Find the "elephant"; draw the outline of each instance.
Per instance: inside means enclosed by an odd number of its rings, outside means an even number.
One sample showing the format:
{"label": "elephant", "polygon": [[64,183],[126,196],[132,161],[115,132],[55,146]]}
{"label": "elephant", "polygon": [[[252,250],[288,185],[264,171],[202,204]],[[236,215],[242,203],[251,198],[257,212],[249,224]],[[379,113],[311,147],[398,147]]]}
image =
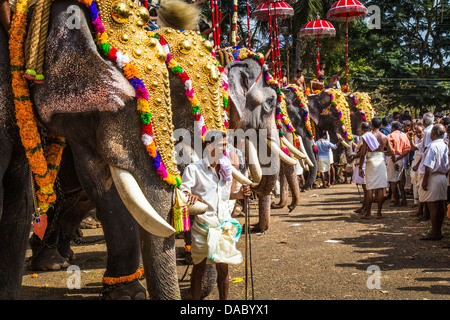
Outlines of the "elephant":
{"label": "elephant", "polygon": [[[91,35],[92,27],[87,20],[88,14],[87,9],[74,1],[64,0],[53,3],[51,13],[45,60],[46,80],[41,84],[32,86],[31,95],[39,120],[47,130],[65,137],[73,156],[73,164],[80,184],[86,195],[95,206],[98,217],[102,224],[108,252],[105,278],[115,278],[138,274],[139,260],[142,253],[148,292],[152,299],[180,299],[175,258],[175,248],[173,230],[168,223],[171,216],[173,189],[159,177],[141,141],[140,118],[136,108],[135,92],[120,70],[101,55]],[[20,244],[13,253],[10,248],[11,235],[1,244],[2,261],[10,261],[15,263],[4,267],[0,280],[2,298],[17,299],[20,294],[21,272],[23,264],[16,261],[23,259],[33,208],[29,178],[30,174],[14,122],[10,82],[6,82],[1,109],[7,110],[4,124],[11,124],[3,131],[11,143],[6,148],[16,152],[13,157],[2,159],[5,163],[2,188],[5,196],[15,185],[7,180],[9,170],[19,170],[21,175],[13,174],[23,193],[17,193],[15,210],[24,206],[19,215],[12,211],[5,200],[2,204],[1,228],[10,219],[20,220],[15,222],[23,234],[13,240]],[[266,84],[256,83],[255,89],[243,105],[238,103],[241,92],[230,90],[230,128],[262,128],[273,127],[273,112],[276,101],[270,88]],[[117,176],[123,176],[139,187],[142,199],[132,193],[132,200],[150,203],[159,217],[145,215],[144,220],[152,219],[151,225],[140,226],[142,219],[128,209],[129,199],[123,199],[123,190],[128,187]],[[136,280],[116,286],[105,287],[109,298],[145,299],[145,290]],[[231,89],[235,80],[251,78],[261,68],[250,62],[243,61],[228,70]],[[267,195],[273,186],[279,165],[276,154],[272,160],[273,174],[263,178],[253,189],[260,195]],[[171,98],[174,106],[190,104],[183,92],[185,88],[170,75]],[[192,116],[190,109],[177,107],[173,125],[192,129],[192,123],[187,122]],[[72,5],[80,8],[80,29],[67,28],[66,22],[70,13],[67,9]],[[6,71],[9,67],[7,45],[1,47],[1,65]],[[258,111],[266,120],[260,124],[255,123]],[[252,108],[253,118],[241,107]],[[276,137],[269,136],[273,144],[279,143]],[[253,73],[243,70],[241,65],[246,65]],[[270,98],[261,100],[261,91]],[[2,42],[6,44],[6,35],[2,34]],[[15,167],[8,163],[13,158]],[[149,234],[149,229],[157,235]],[[236,79],[232,71],[236,70]],[[16,260],[10,258],[17,255]]]}
{"label": "elephant", "polygon": [[[285,164],[295,169],[295,161],[284,154],[279,148],[280,140],[275,120],[276,108],[279,104],[276,93],[261,76],[265,69],[258,60],[248,58],[241,60],[235,60],[226,66],[229,82],[229,94],[232,107],[231,107],[229,124],[236,132],[240,130],[246,134],[252,130],[260,130],[268,132],[269,139],[265,142],[263,136],[257,134],[256,139],[246,139],[246,146],[250,175],[259,184],[252,189],[258,194],[258,207],[259,221],[250,226],[251,232],[266,232],[270,224],[270,218],[271,192],[275,185],[280,170]],[[252,158],[257,160],[252,162]]]}
{"label": "elephant", "polygon": [[[308,105],[310,113],[310,117],[315,124],[316,132],[324,131],[328,131],[330,137],[330,141],[335,144],[338,142],[338,137],[341,136],[345,140],[333,152],[333,157],[337,162],[340,158],[342,154],[349,155],[352,151],[351,144],[352,146],[352,140],[346,136],[341,125],[340,118],[337,110],[333,108],[330,94],[324,91],[320,93],[308,96]],[[350,119],[347,120],[350,124]]]}
{"label": "elephant", "polygon": [[[295,135],[297,135],[302,145],[302,150],[307,156],[307,161],[300,158],[299,161],[306,163],[305,168],[307,168],[307,178],[304,184],[300,186],[296,172],[295,167],[284,164],[281,165],[280,178],[280,202],[277,204],[272,204],[272,208],[283,208],[286,204],[288,196],[288,186],[291,191],[292,197],[292,201],[289,206],[288,204],[289,212],[293,211],[300,201],[300,189],[304,190],[312,186],[316,179],[317,173],[317,168],[316,159],[314,153],[314,142],[313,138],[309,136],[305,122],[305,111],[299,106],[295,89],[287,87],[281,90],[284,94],[287,107],[288,118],[290,119],[293,128],[295,128]],[[294,144],[293,138],[293,134],[283,125],[283,133],[287,140]]]}
{"label": "elephant", "polygon": [[[63,0],[53,3],[50,16],[50,26],[45,57],[45,82],[31,87],[31,99],[36,107],[37,116],[46,130],[65,137],[73,156],[73,162],[79,182],[90,201],[95,205],[98,217],[102,224],[108,252],[108,256],[104,278],[138,277],[141,251],[144,265],[148,292],[152,299],[181,299],[176,269],[174,230],[169,224],[174,190],[158,175],[141,139],[141,119],[136,107],[135,91],[119,69],[100,53],[91,35],[92,26],[88,21],[89,11],[76,1]],[[2,240],[1,253],[0,297],[6,299],[17,299],[20,294],[21,275],[33,206],[29,170],[15,123],[10,78],[2,84],[2,130],[5,155],[2,159],[2,216],[0,228],[7,230],[1,234]],[[109,298],[145,299],[145,290],[139,282],[133,281],[105,287]],[[6,34],[1,30],[1,67],[8,75],[9,59]],[[66,23],[71,13],[69,6],[79,7],[80,29],[69,28]],[[185,98],[190,108],[183,108],[173,99],[178,119],[192,119],[190,104]],[[142,202],[148,209],[128,210],[129,202]],[[131,197],[124,200],[123,191],[130,187],[130,183],[139,186],[130,193]],[[121,180],[122,176],[129,180],[127,184]]]}

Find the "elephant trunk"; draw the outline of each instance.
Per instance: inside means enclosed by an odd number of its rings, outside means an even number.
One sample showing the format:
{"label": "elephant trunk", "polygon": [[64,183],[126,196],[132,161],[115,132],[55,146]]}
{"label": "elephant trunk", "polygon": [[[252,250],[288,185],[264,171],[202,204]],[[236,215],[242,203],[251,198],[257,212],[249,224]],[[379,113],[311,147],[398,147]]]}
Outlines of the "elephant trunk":
{"label": "elephant trunk", "polygon": [[300,187],[302,189],[307,189],[311,187],[315,181],[317,176],[317,171],[318,171],[316,159],[314,154],[313,145],[313,140],[309,139],[310,138],[303,139],[300,137],[303,143],[305,150],[306,153],[312,164],[308,163],[309,167],[308,176],[306,180],[305,179],[305,184]]}

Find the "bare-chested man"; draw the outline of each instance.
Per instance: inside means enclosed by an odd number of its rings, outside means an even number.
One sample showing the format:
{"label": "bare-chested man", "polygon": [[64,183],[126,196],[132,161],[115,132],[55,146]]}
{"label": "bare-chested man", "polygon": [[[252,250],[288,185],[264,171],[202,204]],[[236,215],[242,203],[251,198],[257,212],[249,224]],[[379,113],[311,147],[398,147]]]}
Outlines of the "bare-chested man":
{"label": "bare-chested man", "polygon": [[341,71],[340,71],[331,77],[328,81],[328,86],[335,89],[341,89],[341,87],[339,81],[344,70],[345,69],[341,69]]}
{"label": "bare-chested man", "polygon": [[295,84],[299,87],[299,88],[303,90],[303,91],[306,90],[306,83],[303,75],[303,71],[300,67],[299,69],[298,67],[296,77],[295,77],[290,81]]}
{"label": "bare-chested man", "polygon": [[361,213],[363,219],[370,219],[371,213],[371,207],[374,190],[376,193],[378,207],[377,218],[379,219],[383,218],[381,212],[384,200],[385,190],[388,186],[387,177],[387,172],[385,160],[385,147],[387,149],[386,155],[395,158],[394,151],[390,145],[387,137],[379,131],[382,121],[380,118],[376,117],[372,119],[372,132],[367,132],[362,136],[363,144],[360,156],[360,164],[365,163],[365,170],[362,169],[362,165],[360,165],[359,174],[361,177],[365,177],[366,183],[366,190],[364,207],[365,209]]}
{"label": "bare-chested man", "polygon": [[324,76],[325,78],[325,68],[326,64],[325,62],[321,62],[320,65],[319,74],[318,72],[318,77],[320,76]]}

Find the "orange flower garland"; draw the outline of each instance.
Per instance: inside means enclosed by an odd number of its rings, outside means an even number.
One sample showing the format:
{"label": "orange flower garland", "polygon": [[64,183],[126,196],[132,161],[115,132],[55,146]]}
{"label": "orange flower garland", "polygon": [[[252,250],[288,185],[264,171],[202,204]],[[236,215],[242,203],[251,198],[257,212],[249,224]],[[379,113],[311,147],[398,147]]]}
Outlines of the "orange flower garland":
{"label": "orange flower garland", "polygon": [[138,269],[136,272],[130,275],[118,277],[103,277],[102,283],[108,285],[112,285],[129,282],[136,280],[142,277],[144,273],[144,269]]}
{"label": "orange flower garland", "polygon": [[59,167],[65,142],[64,138],[51,134],[49,136],[49,144],[45,153],[42,147],[41,141],[32,105],[27,81],[24,77],[25,71],[25,67],[24,46],[26,33],[28,5],[28,0],[18,0],[11,24],[9,44],[12,83],[12,87],[14,96],[15,112],[20,136],[31,170],[40,189],[36,193],[39,203],[39,207],[45,214],[52,205],[56,199],[56,195],[54,191],[53,187]]}

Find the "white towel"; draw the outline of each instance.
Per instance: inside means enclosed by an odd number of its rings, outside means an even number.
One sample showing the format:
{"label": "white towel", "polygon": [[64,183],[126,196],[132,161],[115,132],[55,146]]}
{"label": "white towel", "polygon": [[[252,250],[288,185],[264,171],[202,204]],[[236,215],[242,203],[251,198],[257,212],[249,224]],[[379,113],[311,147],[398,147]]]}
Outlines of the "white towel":
{"label": "white towel", "polygon": [[372,152],[378,149],[379,145],[380,145],[378,141],[374,135],[370,132],[366,132],[362,137],[366,143],[369,147]]}

